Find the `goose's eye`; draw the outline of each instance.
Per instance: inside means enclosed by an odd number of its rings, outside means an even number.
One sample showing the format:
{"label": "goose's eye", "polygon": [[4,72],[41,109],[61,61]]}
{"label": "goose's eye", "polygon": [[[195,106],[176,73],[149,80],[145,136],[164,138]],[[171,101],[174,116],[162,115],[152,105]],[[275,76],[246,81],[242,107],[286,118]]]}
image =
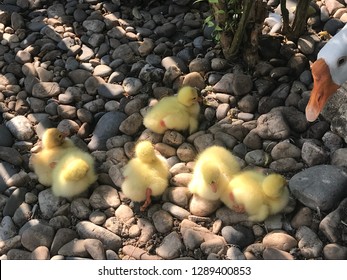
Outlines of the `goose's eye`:
{"label": "goose's eye", "polygon": [[339,58],[339,61],[338,59],[337,64],[339,67],[346,63],[347,57],[346,56],[344,57]]}

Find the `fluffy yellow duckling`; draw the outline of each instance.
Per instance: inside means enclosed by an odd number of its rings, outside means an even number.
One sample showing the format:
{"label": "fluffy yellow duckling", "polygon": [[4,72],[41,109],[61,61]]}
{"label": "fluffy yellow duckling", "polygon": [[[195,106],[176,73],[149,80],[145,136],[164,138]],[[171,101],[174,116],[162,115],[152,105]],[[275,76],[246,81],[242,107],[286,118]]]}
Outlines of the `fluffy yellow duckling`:
{"label": "fluffy yellow duckling", "polygon": [[53,170],[52,177],[52,191],[54,195],[69,198],[77,195],[81,193],[86,190],[89,186],[97,180],[97,176],[95,172],[94,163],[93,157],[89,154],[77,148],[71,148],[59,161]]}
{"label": "fluffy yellow duckling", "polygon": [[167,130],[170,129],[181,131],[189,130],[190,135],[198,129],[198,117],[200,109],[200,106],[198,102],[198,93],[196,89],[189,86],[185,86],[180,89],[177,95],[162,98],[158,103],[153,106],[145,116],[143,122],[145,127],[157,133],[162,134]]}
{"label": "fluffy yellow duckling", "polygon": [[236,173],[240,171],[240,167],[239,163],[229,150],[223,147],[214,145],[205,149],[197,158],[194,168],[192,179],[188,185],[188,187],[191,193],[196,194],[203,198],[210,200],[218,200],[231,179]]}
{"label": "fluffy yellow duckling", "polygon": [[145,140],[137,143],[135,147],[135,157],[130,160],[124,168],[123,172],[124,180],[121,186],[121,188],[125,196],[136,202],[140,202],[144,201],[144,203],[139,210],[143,211],[148,207],[151,202],[151,196],[157,196],[162,195],[166,188],[168,187],[169,167],[165,158],[155,152],[153,145],[150,141]]}
{"label": "fluffy yellow duckling", "polygon": [[42,138],[41,146],[41,150],[36,154],[32,154],[31,159],[32,164],[34,171],[38,177],[38,181],[42,184],[49,187],[52,183],[52,173],[53,169],[62,156],[71,148],[74,148],[75,146],[71,140],[65,137],[65,135],[56,128],[49,128],[44,131]]}
{"label": "fluffy yellow duckling", "polygon": [[270,215],[280,212],[287,204],[289,200],[289,192],[286,187],[286,180],[280,174],[271,174],[267,176],[254,170],[247,171],[244,171],[234,176],[225,190],[221,197],[221,201],[227,206],[237,212],[247,212],[249,221],[256,221],[258,222],[263,221]]}

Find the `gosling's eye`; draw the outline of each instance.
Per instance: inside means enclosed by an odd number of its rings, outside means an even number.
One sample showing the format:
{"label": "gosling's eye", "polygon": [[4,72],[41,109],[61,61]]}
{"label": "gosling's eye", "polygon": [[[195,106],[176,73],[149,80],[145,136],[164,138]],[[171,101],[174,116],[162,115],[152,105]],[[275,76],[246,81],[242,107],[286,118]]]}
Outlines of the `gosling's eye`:
{"label": "gosling's eye", "polygon": [[346,58],[347,60],[346,56],[339,58],[339,60],[337,62],[338,67],[339,67],[346,63]]}

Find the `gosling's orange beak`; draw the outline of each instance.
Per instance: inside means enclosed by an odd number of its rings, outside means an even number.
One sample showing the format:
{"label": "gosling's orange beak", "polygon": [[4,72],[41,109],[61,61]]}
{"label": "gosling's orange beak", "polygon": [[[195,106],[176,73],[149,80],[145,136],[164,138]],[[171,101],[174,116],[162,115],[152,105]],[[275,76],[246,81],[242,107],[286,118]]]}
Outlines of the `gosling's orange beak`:
{"label": "gosling's orange beak", "polygon": [[217,191],[217,186],[216,182],[212,181],[210,185],[211,188],[214,193],[218,192]]}
{"label": "gosling's orange beak", "polygon": [[306,119],[311,122],[315,121],[318,117],[321,111],[322,111],[330,96],[333,95],[340,86],[335,83],[332,79],[329,68],[324,59],[320,58],[312,64],[311,68],[314,82],[313,88],[311,92],[310,98],[306,108],[305,115],[306,113]]}

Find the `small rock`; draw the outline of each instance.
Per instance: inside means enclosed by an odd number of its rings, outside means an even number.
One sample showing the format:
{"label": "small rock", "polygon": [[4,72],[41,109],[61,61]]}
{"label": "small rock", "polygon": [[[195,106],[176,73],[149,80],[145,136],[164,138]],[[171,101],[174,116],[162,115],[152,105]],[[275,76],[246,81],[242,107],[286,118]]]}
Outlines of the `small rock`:
{"label": "small rock", "polygon": [[208,255],[212,253],[219,254],[225,250],[226,250],[226,244],[224,240],[219,238],[213,238],[202,243],[200,247],[202,251],[205,255]]}
{"label": "small rock", "polygon": [[76,226],[77,231],[81,238],[88,238],[97,239],[101,241],[104,245],[106,249],[110,249],[116,251],[121,247],[121,238],[117,235],[106,229],[102,227],[95,225],[90,222],[86,221],[80,221]]}
{"label": "small rock", "polygon": [[323,249],[323,243],[318,237],[316,233],[312,231],[309,227],[305,226],[301,226],[297,231],[295,235],[295,237],[299,240],[298,245],[298,246],[303,257],[310,259],[311,258],[316,258],[320,256]]}
{"label": "small rock", "polygon": [[273,112],[261,115],[257,120],[257,128],[255,129],[259,136],[264,139],[277,140],[283,140],[288,138],[290,134],[290,129],[288,125],[284,119],[282,114],[281,113],[277,111]]}
{"label": "small rock", "polygon": [[31,258],[33,260],[49,260],[50,258],[50,254],[49,249],[45,246],[39,246],[34,250],[32,251]]}
{"label": "small rock", "polygon": [[100,119],[96,125],[91,140],[88,145],[88,147],[91,151],[100,150],[106,150],[106,143],[109,138],[116,136],[119,132],[119,128],[121,124],[126,117],[126,115],[120,112],[106,112]]}
{"label": "small rock", "polygon": [[234,248],[233,246],[229,248],[226,253],[226,258],[232,260],[246,260],[245,256],[239,248],[235,247]]}
{"label": "small rock", "polygon": [[289,187],[292,194],[295,197],[306,206],[315,210],[317,207],[323,211],[330,210],[340,202],[341,198],[346,196],[346,190],[343,186],[347,184],[347,173],[340,167],[329,165],[317,165],[304,170],[294,175],[289,181]]}
{"label": "small rock", "polygon": [[313,219],[313,214],[311,209],[307,207],[303,207],[298,211],[292,219],[291,222],[291,226],[296,229],[300,228],[302,226],[306,226],[310,227],[312,225]]}
{"label": "small rock", "polygon": [[274,248],[268,247],[270,248],[265,248],[265,250],[263,252],[263,259],[266,260],[292,260],[294,259],[292,255],[289,253],[285,251]]}
{"label": "small rock", "polygon": [[173,227],[173,219],[171,215],[168,212],[161,210],[154,212],[152,216],[153,223],[157,231],[161,233],[167,233],[171,231]]}
{"label": "small rock", "polygon": [[220,207],[221,203],[219,200],[214,200],[216,201],[211,200],[207,200],[198,196],[199,195],[193,195],[190,201],[189,208],[191,214],[204,217],[207,216],[211,215],[212,213],[216,211],[216,209]]}
{"label": "small rock", "polygon": [[27,192],[27,189],[23,188],[18,188],[13,192],[7,201],[4,208],[3,212],[3,216],[8,216],[12,217],[17,209],[24,201],[26,192]]}
{"label": "small rock", "polygon": [[90,205],[95,209],[106,209],[110,207],[116,208],[121,204],[120,199],[118,193],[116,189],[110,186],[106,185],[101,185],[95,189],[90,198],[89,197]]}
{"label": "small rock", "polygon": [[187,219],[190,214],[190,212],[181,207],[178,206],[169,202],[165,202],[162,206],[162,209],[168,212],[172,215],[180,220]]}
{"label": "small rock", "polygon": [[30,140],[33,135],[34,135],[34,131],[31,124],[29,120],[24,116],[19,115],[14,117],[6,123],[6,125],[9,130],[14,136],[16,139],[26,141],[26,140]]}
{"label": "small rock", "polygon": [[302,156],[302,158],[304,161],[308,166],[312,166],[326,163],[328,159],[329,156],[327,152],[325,151],[323,147],[321,147],[310,141],[308,141],[303,144],[301,152]]}
{"label": "small rock", "polygon": [[287,141],[282,141],[275,145],[271,152],[271,157],[275,160],[283,158],[300,158],[301,154],[301,149]]}
{"label": "small rock", "polygon": [[61,199],[53,194],[50,188],[45,190],[44,190],[39,193],[38,198],[39,206],[43,217],[47,219],[48,219],[52,218],[54,214],[59,208],[61,204]]}
{"label": "small rock", "polygon": [[330,243],[332,244],[326,244],[328,245],[324,246],[323,251],[324,258],[328,260],[345,260],[347,257],[347,247],[334,243]]}
{"label": "small rock", "polygon": [[51,249],[51,255],[54,256],[58,254],[58,251],[61,247],[74,239],[75,239],[78,237],[76,231],[73,230],[68,228],[61,228],[57,230],[57,231],[52,242]]}
{"label": "small rock", "polygon": [[162,242],[156,250],[156,253],[164,259],[169,260],[180,257],[181,252],[184,248],[184,246],[180,237],[177,232],[171,232],[171,233],[164,237],[164,238]]}
{"label": "small rock", "polygon": [[347,221],[347,217],[345,209],[346,209],[347,205],[347,198],[345,198],[339,205],[336,210],[335,210],[331,212],[322,219],[319,225],[319,228],[328,239],[331,242],[341,242],[339,241],[346,239],[343,237],[344,231],[343,227],[342,229],[341,227],[341,223],[346,223]]}
{"label": "small rock", "polygon": [[241,225],[236,225],[234,226],[226,226],[222,228],[222,235],[228,244],[236,245],[237,246],[242,249],[254,242],[254,237],[251,229],[248,228]]}
{"label": "small rock", "polygon": [[47,225],[43,224],[39,222],[39,223],[32,226],[31,226],[23,231],[21,235],[21,240],[22,244],[27,250],[32,251],[36,249],[36,248],[40,246],[44,246],[48,248],[50,248],[51,245],[54,237],[54,229],[51,227]]}
{"label": "small rock", "polygon": [[269,233],[264,236],[263,241],[263,245],[266,247],[271,247],[288,252],[292,249],[296,247],[298,243],[295,238],[294,238],[285,232],[276,230]]}

